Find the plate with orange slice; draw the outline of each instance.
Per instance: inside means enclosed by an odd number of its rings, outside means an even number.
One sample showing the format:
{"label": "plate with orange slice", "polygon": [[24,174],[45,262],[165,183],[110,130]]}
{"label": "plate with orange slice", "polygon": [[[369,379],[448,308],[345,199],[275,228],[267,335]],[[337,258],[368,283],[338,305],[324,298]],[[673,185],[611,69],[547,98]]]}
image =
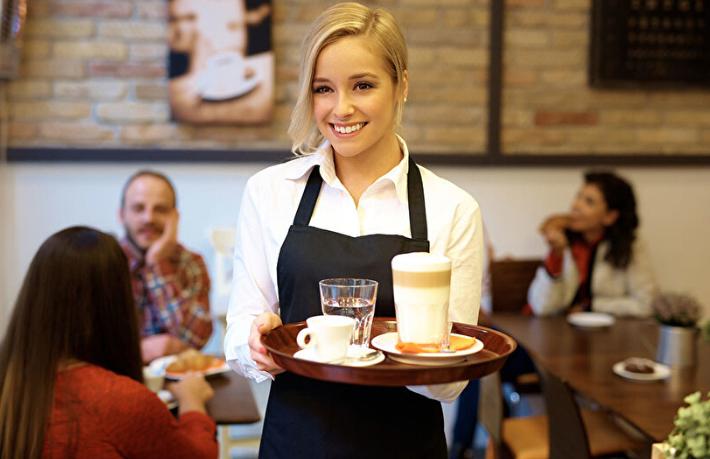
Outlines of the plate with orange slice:
{"label": "plate with orange slice", "polygon": [[482,341],[470,336],[454,333],[450,334],[450,347],[443,353],[438,346],[409,343],[400,343],[397,332],[379,334],[370,341],[372,346],[388,354],[391,359],[406,364],[430,366],[443,366],[462,361],[469,355],[477,353],[484,348]]}

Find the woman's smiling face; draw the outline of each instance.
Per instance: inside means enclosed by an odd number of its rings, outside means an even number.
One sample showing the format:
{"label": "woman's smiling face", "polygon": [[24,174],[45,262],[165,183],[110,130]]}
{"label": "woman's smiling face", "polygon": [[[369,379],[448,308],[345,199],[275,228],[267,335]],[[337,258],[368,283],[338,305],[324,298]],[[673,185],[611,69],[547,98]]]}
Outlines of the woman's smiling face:
{"label": "woman's smiling face", "polygon": [[387,68],[385,59],[369,46],[365,37],[357,36],[350,36],[341,39],[325,47],[317,58],[312,86],[313,94],[313,115],[320,132],[331,144],[335,153],[345,157],[353,157],[362,153],[371,154],[385,154],[384,148],[389,145],[395,132],[395,104],[399,95],[398,88]]}

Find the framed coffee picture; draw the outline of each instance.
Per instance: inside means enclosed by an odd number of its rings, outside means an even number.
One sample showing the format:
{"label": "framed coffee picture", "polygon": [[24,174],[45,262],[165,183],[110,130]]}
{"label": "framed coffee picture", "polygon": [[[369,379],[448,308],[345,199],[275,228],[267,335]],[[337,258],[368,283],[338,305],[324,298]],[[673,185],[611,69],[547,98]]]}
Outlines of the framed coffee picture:
{"label": "framed coffee picture", "polygon": [[273,109],[274,87],[274,57],[271,40],[271,2],[262,0],[168,0],[168,41],[169,45],[168,66],[170,108],[173,121],[195,124],[258,124],[270,121]]}

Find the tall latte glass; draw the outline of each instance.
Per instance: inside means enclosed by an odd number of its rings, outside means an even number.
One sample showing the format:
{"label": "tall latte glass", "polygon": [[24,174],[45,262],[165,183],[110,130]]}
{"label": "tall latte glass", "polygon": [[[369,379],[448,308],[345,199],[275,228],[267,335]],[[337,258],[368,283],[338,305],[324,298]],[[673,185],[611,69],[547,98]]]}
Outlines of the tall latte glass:
{"label": "tall latte glass", "polygon": [[393,286],[397,326],[400,342],[412,343],[444,347],[448,345],[449,330],[448,313],[451,275],[451,262],[447,257],[423,252],[396,255],[392,260]]}

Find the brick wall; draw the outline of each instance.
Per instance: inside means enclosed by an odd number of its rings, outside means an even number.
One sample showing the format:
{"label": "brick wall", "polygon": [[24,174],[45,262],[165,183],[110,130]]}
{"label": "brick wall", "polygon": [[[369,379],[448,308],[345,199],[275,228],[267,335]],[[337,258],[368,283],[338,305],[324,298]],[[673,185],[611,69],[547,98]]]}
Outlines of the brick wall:
{"label": "brick wall", "polygon": [[[124,146],[140,148],[289,148],[286,130],[295,96],[300,41],[311,20],[331,2],[316,0],[273,0],[273,40],[276,59],[275,112],[272,123],[261,126],[198,127],[170,122],[165,72],[166,40],[166,0],[30,0],[21,76],[9,85],[10,146]],[[586,87],[589,0],[508,0],[506,12],[502,144],[505,153],[708,153],[710,149],[710,91],[680,91],[600,90]],[[401,22],[409,43],[411,88],[401,131],[415,151],[481,153],[485,147],[489,6],[487,0],[384,0],[366,3],[381,5],[391,10]]]}
{"label": "brick wall", "polygon": [[[286,131],[296,93],[300,42],[312,19],[331,2],[307,0],[274,0],[273,5],[273,40],[276,59],[275,112],[272,123],[261,126],[198,127],[170,122],[165,71],[166,51],[166,0],[30,0],[20,77],[9,85],[10,146],[126,146],[140,148],[290,148]],[[405,30],[410,48],[410,93],[402,132],[412,145],[420,150],[474,152],[483,150],[485,123],[488,6],[486,2],[461,0],[391,0],[371,3],[384,5],[397,16]]]}
{"label": "brick wall", "polygon": [[615,153],[672,153],[677,154],[710,153],[710,91],[656,90],[608,90],[592,89],[587,86],[587,70],[590,0],[514,0],[507,3],[505,38],[506,46],[504,63],[505,79],[502,138],[504,151],[508,153]]}

